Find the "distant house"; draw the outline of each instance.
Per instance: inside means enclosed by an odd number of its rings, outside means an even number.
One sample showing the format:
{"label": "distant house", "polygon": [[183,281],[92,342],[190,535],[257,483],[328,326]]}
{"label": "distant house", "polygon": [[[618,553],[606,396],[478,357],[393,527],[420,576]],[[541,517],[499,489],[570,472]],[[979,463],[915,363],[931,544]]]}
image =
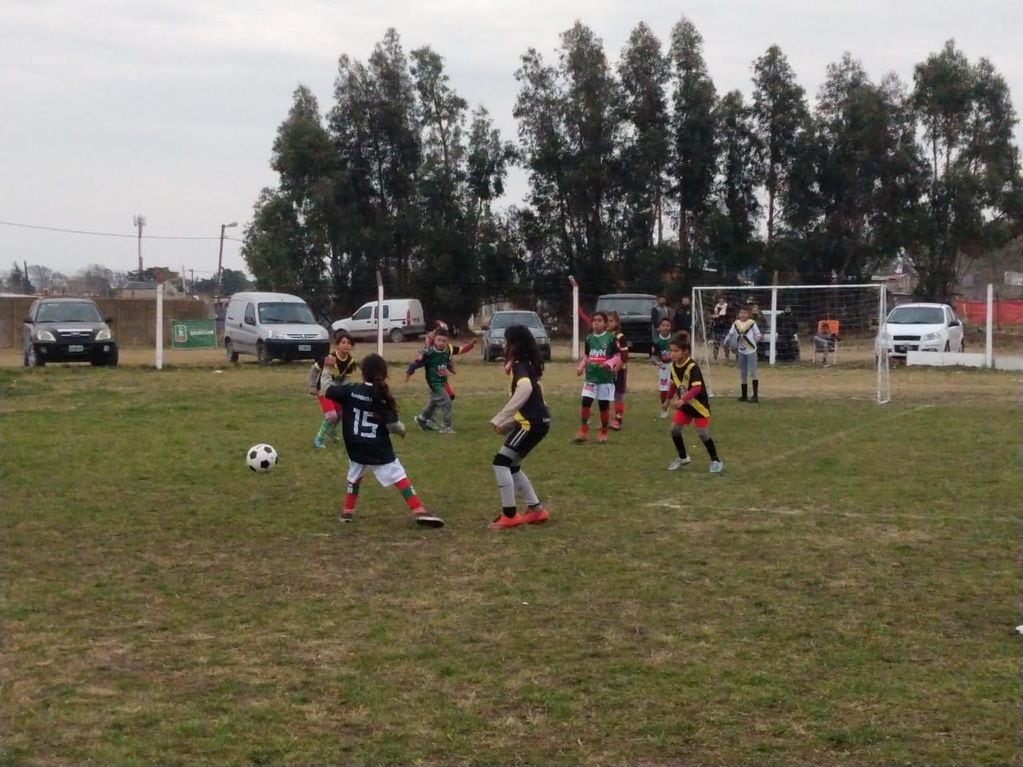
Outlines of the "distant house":
{"label": "distant house", "polygon": [[1017,300],[1023,299],[1023,237],[1019,237],[999,250],[987,254],[975,260],[969,269],[963,275],[956,290],[965,301],[979,301],[986,300],[988,283],[993,286],[995,296],[1000,299]]}
{"label": "distant house", "polygon": [[[154,281],[132,281],[127,283],[122,287],[115,290],[115,297],[123,299],[135,299],[156,300],[157,283]],[[177,297],[182,295],[173,282],[169,281],[164,283],[164,297]]]}

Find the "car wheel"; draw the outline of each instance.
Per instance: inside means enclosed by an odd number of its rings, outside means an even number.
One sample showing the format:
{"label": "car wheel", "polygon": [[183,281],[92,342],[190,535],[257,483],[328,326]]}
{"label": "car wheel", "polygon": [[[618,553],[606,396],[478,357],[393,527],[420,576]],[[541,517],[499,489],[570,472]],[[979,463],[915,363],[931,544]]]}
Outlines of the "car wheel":
{"label": "car wheel", "polygon": [[45,367],[45,361],[39,357],[34,346],[31,346],[27,353],[27,367]]}
{"label": "car wheel", "polygon": [[227,359],[230,363],[238,363],[238,353],[234,349],[231,341],[228,339],[225,343],[225,348]]}
{"label": "car wheel", "polygon": [[391,342],[396,343],[401,343],[404,339],[404,335],[402,331],[398,328],[394,328],[390,331],[389,336]]}
{"label": "car wheel", "polygon": [[271,357],[265,343],[259,343],[257,346],[257,360],[259,365],[264,366],[268,365],[271,361]]}

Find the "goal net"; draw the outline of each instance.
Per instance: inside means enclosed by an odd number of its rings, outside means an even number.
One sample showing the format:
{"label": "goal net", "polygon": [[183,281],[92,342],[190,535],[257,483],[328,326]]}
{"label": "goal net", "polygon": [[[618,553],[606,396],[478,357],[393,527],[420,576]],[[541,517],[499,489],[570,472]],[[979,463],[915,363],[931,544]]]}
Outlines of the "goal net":
{"label": "goal net", "polygon": [[705,374],[711,396],[727,396],[739,391],[739,377],[735,365],[735,349],[726,347],[724,341],[741,308],[748,308],[762,335],[757,351],[759,365],[815,365],[822,369],[836,365],[863,371],[864,394],[871,393],[880,405],[890,401],[888,355],[877,353],[877,338],[884,329],[887,307],[886,287],[876,284],[854,285],[734,286],[706,286],[694,288],[692,292],[693,319],[692,338],[693,356]]}

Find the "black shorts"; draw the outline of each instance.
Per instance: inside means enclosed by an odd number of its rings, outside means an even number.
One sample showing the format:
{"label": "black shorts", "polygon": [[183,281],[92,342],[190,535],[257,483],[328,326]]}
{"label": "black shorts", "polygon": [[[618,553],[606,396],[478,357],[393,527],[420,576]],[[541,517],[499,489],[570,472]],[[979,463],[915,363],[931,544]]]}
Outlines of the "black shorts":
{"label": "black shorts", "polygon": [[516,424],[515,428],[508,434],[502,448],[502,452],[513,451],[521,460],[541,442],[549,431],[549,424],[539,424],[533,425],[527,430]]}

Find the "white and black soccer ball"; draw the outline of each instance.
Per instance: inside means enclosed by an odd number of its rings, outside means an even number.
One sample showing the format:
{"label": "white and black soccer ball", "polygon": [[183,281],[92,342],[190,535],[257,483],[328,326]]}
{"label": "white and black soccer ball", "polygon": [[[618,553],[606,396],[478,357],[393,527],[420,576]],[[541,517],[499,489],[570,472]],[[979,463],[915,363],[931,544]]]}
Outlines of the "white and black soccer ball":
{"label": "white and black soccer ball", "polygon": [[246,463],[251,471],[259,473],[265,473],[271,471],[277,463],[278,459],[278,454],[274,447],[265,443],[260,443],[249,448],[246,454]]}

